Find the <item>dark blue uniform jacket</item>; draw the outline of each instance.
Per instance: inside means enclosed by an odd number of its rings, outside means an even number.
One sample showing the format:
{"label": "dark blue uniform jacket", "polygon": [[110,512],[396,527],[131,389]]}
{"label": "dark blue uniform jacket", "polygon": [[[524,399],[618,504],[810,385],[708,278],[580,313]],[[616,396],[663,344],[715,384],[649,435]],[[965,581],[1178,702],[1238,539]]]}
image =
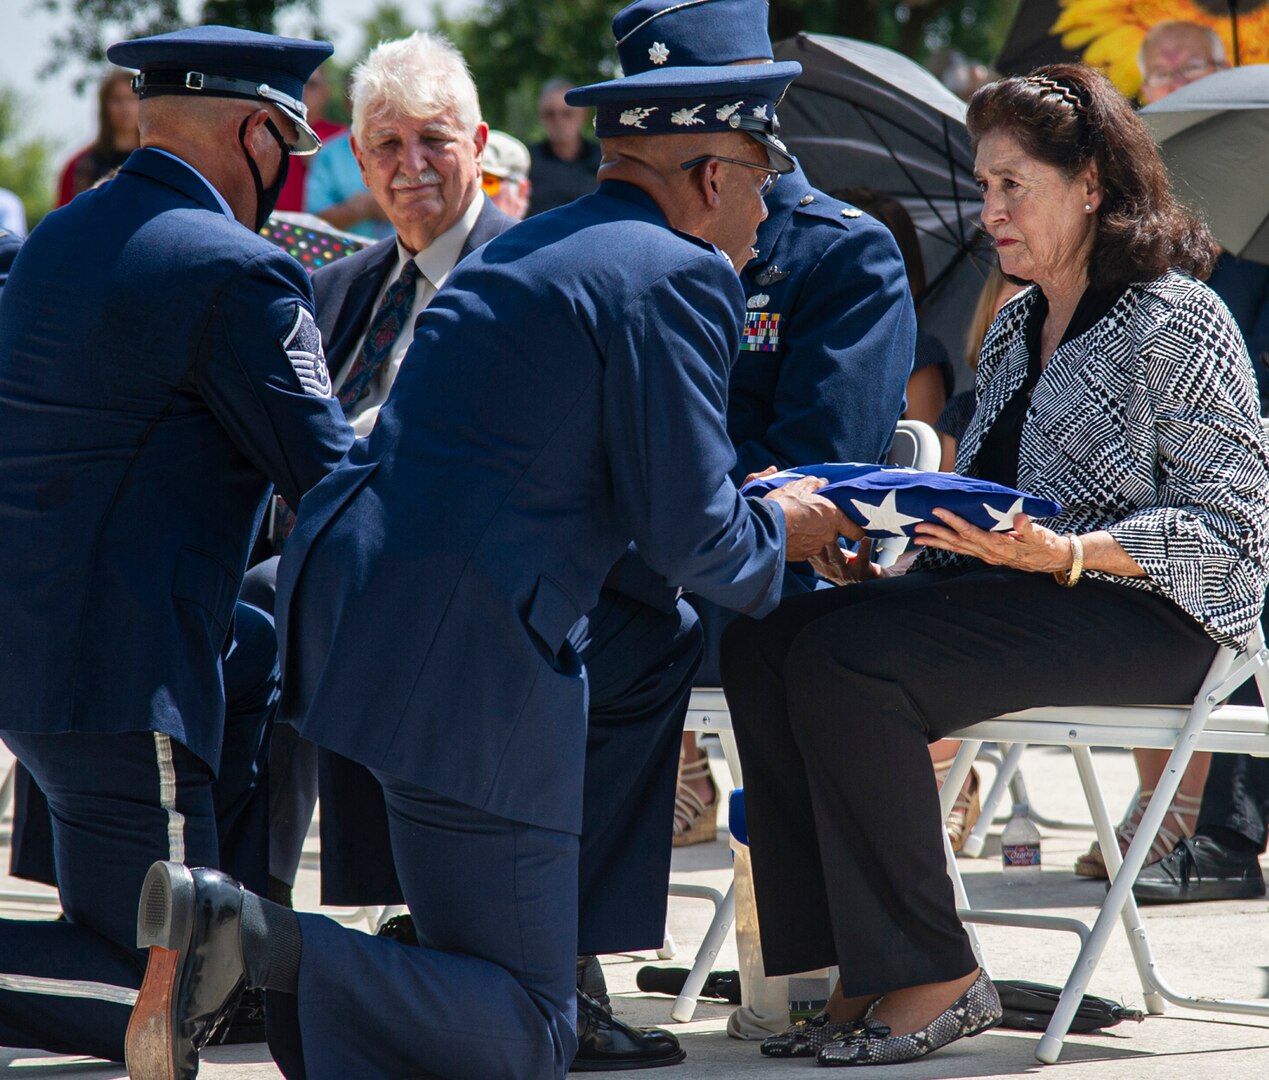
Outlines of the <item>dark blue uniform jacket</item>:
{"label": "dark blue uniform jacket", "polygon": [[777,506],[742,499],[727,476],[735,461],[724,420],[728,371],[736,354],[743,299],[737,274],[711,246],[672,231],[652,200],[632,185],[608,181],[597,193],[508,230],[463,262],[417,321],[415,341],[373,432],[304,501],[281,561],[277,614],[285,667],[282,711],[307,737],[354,760],[450,798],[513,820],[576,833],[580,829],[586,702],[584,674],[566,635],[594,605],[606,573],[631,539],[655,570],[729,607],[765,615],[779,600],[785,523]]}
{"label": "dark blue uniform jacket", "polygon": [[785,467],[831,461],[883,461],[901,413],[915,349],[916,322],[900,252],[889,231],[875,219],[812,188],[800,168],[780,179],[767,198],[768,218],[758,227],[757,256],[742,271],[747,305],[740,354],[731,377],[727,428],[738,452],[732,478],[739,480],[770,465]]}
{"label": "dark blue uniform jacket", "polygon": [[345,453],[352,436],[329,392],[306,274],[293,259],[225,215],[211,190],[190,168],[158,151],[134,152],[116,179],[45,218],[24,245],[0,300],[0,587],[0,675],[7,690],[2,727],[16,731],[105,733],[152,730],[167,733],[216,769],[219,760],[224,703],[219,657],[227,642],[239,583],[272,480],[287,499],[296,501]]}

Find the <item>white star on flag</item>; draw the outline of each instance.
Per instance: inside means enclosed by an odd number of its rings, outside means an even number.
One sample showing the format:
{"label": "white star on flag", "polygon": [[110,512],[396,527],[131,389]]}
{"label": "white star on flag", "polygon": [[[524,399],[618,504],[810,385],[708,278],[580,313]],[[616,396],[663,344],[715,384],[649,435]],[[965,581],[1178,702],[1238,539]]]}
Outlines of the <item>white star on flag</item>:
{"label": "white star on flag", "polygon": [[905,526],[923,522],[923,518],[909,516],[898,512],[896,504],[897,494],[896,490],[891,490],[878,507],[855,499],[850,500],[852,504],[866,519],[862,527],[869,532],[875,533],[882,532],[897,536],[905,535],[903,531]]}
{"label": "white star on flag", "polygon": [[1018,514],[1023,513],[1023,498],[1019,496],[1007,510],[999,513],[986,503],[982,504],[987,514],[997,522],[990,531],[1006,532],[1013,530],[1013,520]]}

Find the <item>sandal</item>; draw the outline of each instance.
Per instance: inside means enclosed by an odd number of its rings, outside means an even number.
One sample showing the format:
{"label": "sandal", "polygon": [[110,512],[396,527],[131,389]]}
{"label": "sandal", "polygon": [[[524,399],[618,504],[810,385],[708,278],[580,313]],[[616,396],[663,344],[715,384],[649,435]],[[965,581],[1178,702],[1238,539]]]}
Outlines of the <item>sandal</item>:
{"label": "sandal", "polygon": [[[1174,797],[1148,853],[1145,866],[1157,862],[1172,851],[1181,840],[1194,836],[1202,797],[1186,795],[1178,791]],[[1136,833],[1147,806],[1154,793],[1153,789],[1140,792],[1128,814],[1115,830],[1121,854],[1125,854]],[[1073,869],[1077,876],[1098,880],[1107,880],[1109,876],[1099,843],[1095,841],[1088,852],[1078,858]],[[1170,818],[1176,826],[1176,832],[1167,826]]]}
{"label": "sandal", "polygon": [[[719,794],[711,773],[706,752],[699,748],[696,760],[691,762],[680,761],[673,822],[672,847],[679,847],[714,841],[717,835],[717,810]],[[707,779],[712,794],[708,803],[703,803],[689,782]]]}
{"label": "sandal", "polygon": [[[953,852],[960,852],[979,818],[981,812],[979,779],[976,769],[972,768],[946,820],[945,827]],[[941,788],[951,768],[954,758],[934,766],[936,780]]]}

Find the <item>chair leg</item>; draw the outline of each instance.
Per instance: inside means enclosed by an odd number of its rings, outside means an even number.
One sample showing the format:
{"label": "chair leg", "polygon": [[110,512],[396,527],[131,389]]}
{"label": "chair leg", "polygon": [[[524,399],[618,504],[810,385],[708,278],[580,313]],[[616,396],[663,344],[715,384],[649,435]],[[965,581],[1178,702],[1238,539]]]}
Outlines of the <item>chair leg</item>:
{"label": "chair leg", "polygon": [[11,809],[14,791],[16,764],[16,759],[10,766],[0,787],[0,821],[11,817]]}
{"label": "chair leg", "polygon": [[[1107,863],[1108,873],[1112,880],[1120,871],[1123,860],[1120,854],[1118,841],[1094,766],[1090,748],[1086,746],[1072,747],[1072,752],[1090,811],[1093,815],[1099,838]],[[1136,903],[1129,889],[1121,917],[1141,983],[1146,1011],[1152,1015],[1162,1015],[1166,1009],[1153,975],[1154,961],[1147,936]],[[1107,833],[1112,840],[1108,848],[1102,837]]]}
{"label": "chair leg", "polygon": [[676,944],[667,926],[665,932],[662,946],[656,952],[657,958],[661,960],[669,960],[675,957],[677,950]]}
{"label": "chair leg", "polygon": [[[952,884],[955,904],[960,912],[970,910],[970,904],[951,844],[951,841],[944,828],[943,837],[947,867],[947,872]],[[963,922],[963,926],[978,964],[983,970],[989,970],[975,925],[971,922]]]}
{"label": "chair leg", "polygon": [[1120,859],[1114,830],[1092,766],[1090,751],[1085,747],[1072,748],[1090,806],[1111,879],[1109,891],[1065,985],[1048,1027],[1037,1048],[1036,1059],[1049,1064],[1056,1063],[1071,1023],[1117,921],[1123,921],[1143,985],[1148,1010],[1153,1013],[1163,1012],[1163,1003],[1152,974],[1153,962],[1132,896],[1131,889],[1193,753],[1192,725],[1189,721],[1179,737],[1127,853]]}
{"label": "chair leg", "polygon": [[734,790],[743,788],[743,779],[738,750],[733,731],[728,727],[717,731],[731,777],[731,785]]}
{"label": "chair leg", "polygon": [[714,916],[697,953],[694,963],[672,1008],[671,1015],[674,1020],[685,1023],[693,1018],[698,999],[735,917],[735,891],[733,882],[724,895],[709,887],[671,884],[669,895],[710,900],[715,906]]}
{"label": "chair leg", "polygon": [[976,859],[981,856],[999,804],[1017,772],[1025,744],[1011,744],[1006,748],[1001,746],[1004,756],[991,787],[981,802],[981,812],[962,849],[962,855]]}

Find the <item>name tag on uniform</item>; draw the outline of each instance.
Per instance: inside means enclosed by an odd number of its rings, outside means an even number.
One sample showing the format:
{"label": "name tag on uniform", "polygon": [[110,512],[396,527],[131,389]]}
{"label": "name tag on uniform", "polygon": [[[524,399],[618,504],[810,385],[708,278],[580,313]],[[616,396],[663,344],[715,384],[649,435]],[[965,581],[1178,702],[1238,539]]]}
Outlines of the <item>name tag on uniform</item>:
{"label": "name tag on uniform", "polygon": [[741,351],[775,351],[779,345],[781,314],[762,311],[751,311],[746,313],[742,332]]}

